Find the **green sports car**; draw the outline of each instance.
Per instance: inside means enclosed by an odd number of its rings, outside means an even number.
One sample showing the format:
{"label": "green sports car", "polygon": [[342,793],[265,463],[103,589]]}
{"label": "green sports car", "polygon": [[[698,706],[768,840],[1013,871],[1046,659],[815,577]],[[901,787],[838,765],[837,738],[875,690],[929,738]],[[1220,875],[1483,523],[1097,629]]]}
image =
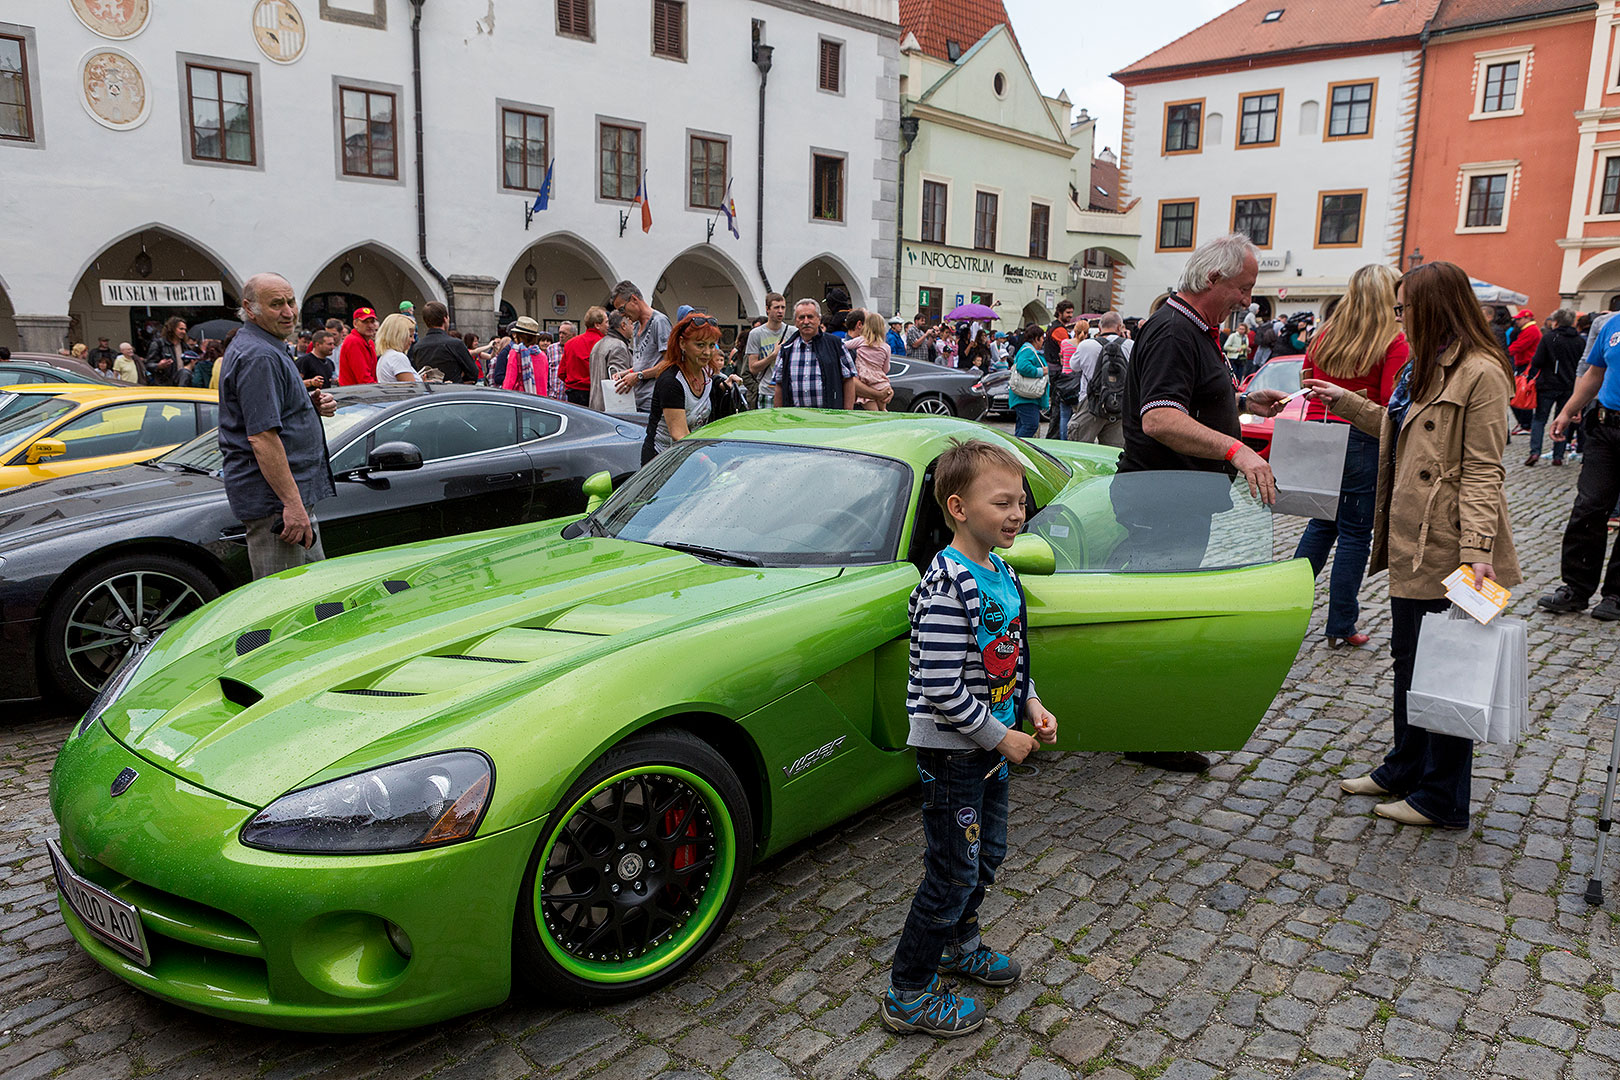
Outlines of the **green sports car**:
{"label": "green sports car", "polygon": [[1032,519],[1008,555],[1027,588],[1033,673],[1067,750],[1239,749],[1278,691],[1303,639],[1314,588],[1305,561],[1273,562],[1270,513],[1220,474],[1114,473],[1115,450],[1071,443],[1029,444],[953,418],[773,409],[716,422],[658,457],[587,515],[357,554],[280,574],[207,604],[128,659],[68,738],[51,777],[51,800],[61,839],[50,843],[66,925],[85,951],[121,979],[160,998],[220,1017],[297,1030],[360,1031],[418,1025],[503,1001],[514,977],[571,1004],[630,997],[675,979],[721,936],[752,864],[905,788],[917,779],[906,741],[907,597],[949,534],[933,497],[931,465],[953,438],[977,437],[1003,444],[1024,464]]}

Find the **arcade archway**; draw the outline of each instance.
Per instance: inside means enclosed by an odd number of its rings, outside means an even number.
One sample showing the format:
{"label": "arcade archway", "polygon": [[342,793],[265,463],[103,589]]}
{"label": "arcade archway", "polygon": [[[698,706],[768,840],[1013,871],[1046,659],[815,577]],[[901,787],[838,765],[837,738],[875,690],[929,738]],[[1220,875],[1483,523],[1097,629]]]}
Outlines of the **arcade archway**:
{"label": "arcade archway", "polygon": [[176,315],[193,324],[214,318],[235,318],[239,300],[240,279],[229,267],[200,244],[165,226],[151,224],[108,245],[85,266],[69,299],[70,338],[92,344],[105,335],[115,349],[120,341],[130,341],[141,354],[166,319]]}
{"label": "arcade archway", "polygon": [[[867,300],[857,278],[840,260],[828,253],[823,253],[806,262],[789,279],[784,293],[790,305],[801,299],[814,299],[823,302],[824,307],[865,307]],[[835,295],[834,289],[841,289],[848,297],[847,303],[828,304]]]}
{"label": "arcade archway", "polygon": [[[617,279],[610,264],[593,245],[570,233],[556,233],[535,242],[519,255],[506,276],[496,304],[503,314],[502,321],[520,316],[533,317],[546,331],[554,331],[565,320],[581,325],[588,307],[604,304]],[[639,283],[643,289],[651,289],[651,283]]]}
{"label": "arcade archway", "polygon": [[710,314],[722,325],[722,346],[729,346],[741,329],[749,326],[749,315],[756,313],[763,314],[763,297],[751,301],[748,280],[740,267],[720,250],[710,245],[697,245],[680,254],[664,270],[655,285],[651,304],[673,320],[680,306],[689,305]]}
{"label": "arcade archway", "polygon": [[397,311],[405,301],[418,305],[437,296],[406,258],[371,240],[354,245],[336,255],[315,275],[299,295],[301,322],[308,327],[317,326],[334,317],[350,322],[355,307],[370,306],[382,317]]}

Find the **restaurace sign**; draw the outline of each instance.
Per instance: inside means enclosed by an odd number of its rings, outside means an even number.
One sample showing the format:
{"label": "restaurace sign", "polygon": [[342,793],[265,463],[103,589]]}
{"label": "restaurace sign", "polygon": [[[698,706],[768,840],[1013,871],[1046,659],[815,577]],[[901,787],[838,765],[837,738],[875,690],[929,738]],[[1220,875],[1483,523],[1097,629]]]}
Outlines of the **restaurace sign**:
{"label": "restaurace sign", "polygon": [[105,306],[223,306],[221,282],[191,281],[162,282],[102,280],[100,284],[102,301]]}

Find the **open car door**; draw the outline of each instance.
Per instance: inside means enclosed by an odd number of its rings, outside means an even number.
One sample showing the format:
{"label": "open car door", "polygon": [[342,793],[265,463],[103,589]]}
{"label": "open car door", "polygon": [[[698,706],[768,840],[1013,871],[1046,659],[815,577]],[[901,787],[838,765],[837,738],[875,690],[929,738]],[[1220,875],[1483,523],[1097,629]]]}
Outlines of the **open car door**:
{"label": "open car door", "polygon": [[1057,749],[1102,751],[1237,750],[1246,743],[1279,690],[1303,641],[1314,596],[1314,580],[1307,560],[1273,561],[1272,513],[1222,473],[1140,472],[1077,479],[1031,520],[1007,556],[1019,572],[1027,598],[1033,676],[1042,701],[1060,719]]}

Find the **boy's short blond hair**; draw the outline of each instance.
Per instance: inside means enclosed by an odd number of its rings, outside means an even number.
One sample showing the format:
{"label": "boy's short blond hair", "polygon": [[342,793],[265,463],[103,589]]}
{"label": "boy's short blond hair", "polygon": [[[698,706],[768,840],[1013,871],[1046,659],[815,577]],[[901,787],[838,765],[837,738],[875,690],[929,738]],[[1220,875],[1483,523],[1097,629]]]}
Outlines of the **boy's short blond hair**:
{"label": "boy's short blond hair", "polygon": [[950,520],[948,500],[952,495],[964,495],[978,477],[986,472],[999,469],[1023,476],[1023,467],[1016,457],[1006,449],[981,439],[959,440],[954,438],[950,448],[942,454],[935,464],[934,494],[938,504]]}

